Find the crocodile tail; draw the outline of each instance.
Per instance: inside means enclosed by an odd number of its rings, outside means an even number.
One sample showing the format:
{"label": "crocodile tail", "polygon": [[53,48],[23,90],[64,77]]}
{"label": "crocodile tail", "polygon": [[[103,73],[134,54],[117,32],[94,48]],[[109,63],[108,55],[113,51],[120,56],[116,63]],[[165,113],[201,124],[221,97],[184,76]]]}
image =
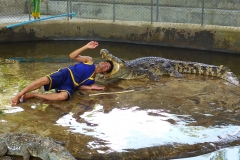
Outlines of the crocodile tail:
{"label": "crocodile tail", "polygon": [[239,81],[236,75],[231,72],[229,68],[223,65],[218,66],[208,65],[204,64],[204,65],[200,67],[201,72],[205,75],[209,75],[221,78],[237,86],[239,86]]}
{"label": "crocodile tail", "polygon": [[237,86],[239,86],[239,81],[236,75],[231,72],[226,72],[225,74],[220,77],[223,79],[224,79],[229,82]]}
{"label": "crocodile tail", "polygon": [[218,77],[223,79],[237,86],[239,86],[239,81],[236,75],[232,73],[228,67],[222,65],[218,66],[204,64],[202,63],[190,62],[186,62],[178,61],[176,64],[177,60],[176,62],[175,60],[176,65],[174,65],[176,70],[177,70],[181,73],[189,73],[203,75],[208,75]]}

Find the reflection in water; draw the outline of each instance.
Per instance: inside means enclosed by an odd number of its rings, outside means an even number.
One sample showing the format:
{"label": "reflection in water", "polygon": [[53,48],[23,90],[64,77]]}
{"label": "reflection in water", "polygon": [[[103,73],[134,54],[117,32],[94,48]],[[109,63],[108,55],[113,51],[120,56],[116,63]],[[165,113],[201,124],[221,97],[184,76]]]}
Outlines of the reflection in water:
{"label": "reflection in water", "polygon": [[[17,132],[29,132],[50,137],[65,142],[69,150],[78,159],[107,159],[104,154],[108,153],[116,156],[111,159],[122,159],[125,153],[129,153],[130,159],[157,159],[156,155],[173,158],[194,157],[190,160],[195,160],[199,154],[210,159],[225,158],[232,152],[235,156],[240,157],[235,148],[230,148],[216,152],[211,155],[202,155],[222,148],[240,145],[239,137],[229,136],[239,131],[240,115],[240,88],[232,85],[218,78],[204,76],[188,75],[181,79],[170,77],[162,76],[160,82],[151,82],[146,79],[136,80],[118,80],[98,81],[98,85],[103,85],[107,88],[103,92],[112,94],[97,94],[102,92],[96,91],[87,91],[75,92],[69,101],[57,102],[44,101],[40,99],[31,99],[21,104],[16,108],[10,108],[10,99],[25,86],[34,80],[53,71],[73,64],[68,57],[69,53],[85,43],[80,41],[70,42],[33,42],[4,44],[0,45],[0,129],[0,133]],[[240,55],[169,48],[131,44],[100,42],[99,50],[105,47],[113,54],[125,60],[129,60],[144,56],[160,56],[166,58],[179,60],[192,61],[216,65],[226,64],[239,78],[240,74],[239,66],[240,62]],[[90,50],[83,54],[93,56],[97,64],[101,59],[99,51]],[[113,94],[119,91],[126,91],[133,90],[122,94]],[[116,154],[114,151],[124,151]]]}
{"label": "reflection in water", "polygon": [[20,107],[16,106],[15,107],[11,107],[5,110],[4,109],[4,113],[14,113],[24,111],[24,109]]}
{"label": "reflection in water", "polygon": [[231,147],[223,149],[222,149],[218,151],[214,152],[204,155],[198,156],[199,157],[184,158],[181,160],[239,160],[240,158],[239,151],[240,153],[240,147]]}
{"label": "reflection in water", "polygon": [[[127,148],[135,149],[154,146],[163,145],[169,143],[186,143],[191,144],[209,142],[213,142],[218,141],[220,135],[230,135],[235,132],[239,132],[239,126],[225,126],[209,127],[209,128],[198,126],[188,126],[188,123],[183,121],[180,116],[163,112],[158,110],[146,110],[148,111],[139,110],[138,111],[139,107],[134,107],[127,109],[114,109],[110,112],[106,114],[103,111],[103,106],[96,104],[93,110],[86,112],[79,117],[84,120],[84,123],[77,122],[72,113],[64,116],[57,120],[57,124],[70,127],[72,132],[78,132],[82,134],[90,135],[106,141],[107,146],[108,146],[115,151],[123,151]],[[91,147],[97,148],[101,145],[94,142],[90,142]],[[178,123],[172,124],[166,120],[171,119]]]}

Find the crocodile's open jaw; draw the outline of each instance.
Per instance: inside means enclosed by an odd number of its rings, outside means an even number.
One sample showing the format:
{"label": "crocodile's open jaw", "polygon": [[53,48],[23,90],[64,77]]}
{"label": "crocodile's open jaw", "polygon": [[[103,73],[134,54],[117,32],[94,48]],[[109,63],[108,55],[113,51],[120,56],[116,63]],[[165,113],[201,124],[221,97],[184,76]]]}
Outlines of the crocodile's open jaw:
{"label": "crocodile's open jaw", "polygon": [[109,60],[113,62],[113,68],[111,72],[109,73],[104,74],[105,79],[106,78],[109,77],[114,74],[118,72],[120,68],[120,66],[121,60],[118,58],[109,53],[110,52],[106,49],[102,49],[100,50],[100,54],[101,54],[103,59]]}

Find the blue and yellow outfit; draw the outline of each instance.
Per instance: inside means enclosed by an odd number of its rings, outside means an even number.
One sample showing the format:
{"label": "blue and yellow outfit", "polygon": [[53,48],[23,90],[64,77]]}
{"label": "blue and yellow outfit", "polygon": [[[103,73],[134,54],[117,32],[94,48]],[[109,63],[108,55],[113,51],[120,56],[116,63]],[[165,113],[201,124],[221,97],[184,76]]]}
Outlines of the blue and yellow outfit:
{"label": "blue and yellow outfit", "polygon": [[44,87],[45,91],[52,90],[50,89],[55,89],[57,93],[58,93],[63,91],[68,93],[68,98],[70,98],[72,94],[75,89],[82,85],[90,85],[94,84],[95,80],[95,65],[93,64],[89,64],[81,62],[79,63],[74,65],[66,68],[60,69],[57,71],[46,76],[48,77],[50,82],[49,85],[45,85]]}

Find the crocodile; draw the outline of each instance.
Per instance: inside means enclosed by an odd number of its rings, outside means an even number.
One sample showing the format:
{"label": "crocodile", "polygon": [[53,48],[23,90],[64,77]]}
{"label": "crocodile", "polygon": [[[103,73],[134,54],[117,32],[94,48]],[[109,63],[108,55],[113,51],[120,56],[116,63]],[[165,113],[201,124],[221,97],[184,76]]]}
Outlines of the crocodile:
{"label": "crocodile", "polygon": [[65,147],[62,146],[62,142],[57,141],[49,137],[43,137],[35,134],[20,132],[14,132],[16,133],[12,133],[0,134],[0,160],[2,156],[2,159],[9,157],[3,155],[7,155],[22,156],[24,160],[29,160],[31,155],[32,156],[37,157],[42,159],[45,160],[76,160]]}
{"label": "crocodile", "polygon": [[195,62],[191,62],[175,60],[168,59],[160,57],[143,57],[139,58],[129,61],[125,61],[113,55],[106,49],[100,49],[100,53],[103,59],[109,60],[113,62],[113,70],[109,73],[103,74],[102,78],[108,79],[112,78],[129,79],[148,78],[153,81],[160,81],[160,75],[167,75],[179,78],[184,78],[183,74],[187,74],[187,73],[203,75],[219,77],[239,87],[239,81],[236,75],[232,73],[228,67],[222,65],[218,66],[201,63]]}

